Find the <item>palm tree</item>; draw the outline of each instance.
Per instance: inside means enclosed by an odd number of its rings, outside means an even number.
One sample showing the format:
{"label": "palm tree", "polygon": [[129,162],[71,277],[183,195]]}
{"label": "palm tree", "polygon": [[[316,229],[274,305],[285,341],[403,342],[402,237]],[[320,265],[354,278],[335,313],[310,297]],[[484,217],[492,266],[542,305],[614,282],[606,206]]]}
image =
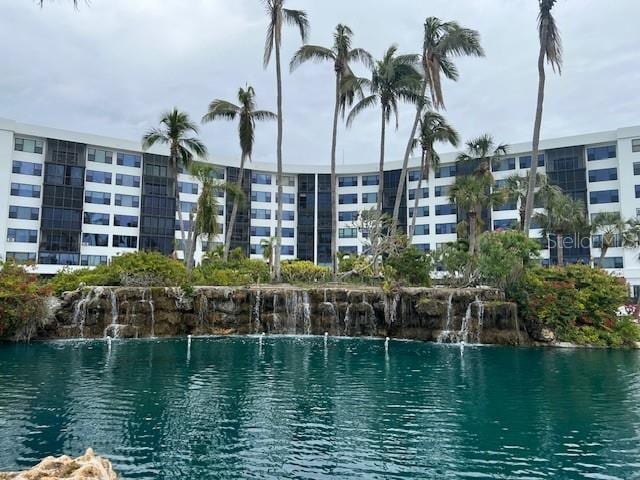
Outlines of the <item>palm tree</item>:
{"label": "palm tree", "polygon": [[[202,118],[202,122],[206,123],[221,119],[232,121],[238,119],[238,130],[241,153],[240,167],[237,182],[238,189],[242,190],[245,162],[251,159],[254,142],[256,121],[273,120],[277,118],[274,113],[264,110],[256,110],[255,92],[252,86],[245,88],[240,88],[237,94],[239,105],[220,99],[215,99],[210,103],[208,111]],[[222,261],[227,262],[238,209],[239,196],[235,196],[226,236]]]}
{"label": "palm tree", "polygon": [[188,114],[180,111],[174,107],[174,109],[166,112],[161,115],[159,128],[152,128],[142,137],[142,149],[146,150],[157,144],[167,145],[169,149],[170,170],[173,183],[176,208],[176,212],[179,222],[184,253],[184,261],[188,272],[192,266],[190,260],[192,252],[188,251],[185,233],[185,225],[180,206],[179,196],[178,173],[180,168],[187,171],[195,157],[206,158],[207,150],[204,144],[197,138],[198,128],[196,124],[191,121]]}
{"label": "palm tree", "polygon": [[545,83],[545,70],[544,66],[545,60],[552,66],[553,70],[561,74],[562,58],[562,49],[561,38],[554,18],[551,11],[557,0],[539,0],[538,28],[540,44],[538,60],[538,75],[539,79],[538,86],[537,102],[533,133],[532,148],[531,177],[530,175],[526,205],[524,232],[528,236],[533,211],[535,188],[535,178],[538,162],[540,131],[542,118]]}
{"label": "palm tree", "polygon": [[293,10],[284,8],[285,0],[262,0],[269,20],[265,44],[263,62],[265,69],[270,62],[272,53],[275,49],[277,100],[277,172],[278,194],[276,241],[273,275],[276,281],[280,281],[280,251],[283,213],[282,162],[283,113],[282,108],[281,48],[283,22],[298,27],[302,42],[306,43],[309,25],[306,13],[301,10]]}
{"label": "palm tree", "polygon": [[398,102],[403,101],[419,105],[423,102],[423,98],[420,94],[421,77],[415,67],[420,55],[411,54],[405,55],[396,55],[398,46],[392,45],[385,53],[382,60],[377,61],[373,68],[371,80],[361,79],[352,79],[359,86],[365,86],[369,88],[370,94],[359,101],[353,108],[347,118],[347,126],[351,125],[356,117],[363,111],[379,104],[381,108],[381,122],[379,180],[377,204],[377,209],[381,211],[384,185],[384,169],[386,125],[391,119],[391,115],[395,115],[396,125],[398,129]]}
{"label": "palm tree", "polygon": [[[514,174],[506,178],[505,184],[501,189],[507,202],[515,204],[519,211],[519,226],[522,231],[524,229],[526,201],[528,190],[530,172],[523,176],[518,174]],[[544,198],[548,196],[550,192],[554,192],[561,193],[558,186],[548,184],[548,179],[545,174],[536,173],[536,197],[544,206]]]}
{"label": "palm tree", "polygon": [[351,49],[352,30],[347,26],[338,24],[335,30],[333,47],[329,48],[315,45],[304,45],[296,53],[290,63],[290,70],[294,70],[303,63],[309,61],[328,61],[333,64],[335,75],[335,87],[334,110],[332,130],[331,153],[331,181],[332,203],[332,235],[331,242],[332,274],[333,280],[337,281],[337,241],[336,237],[337,227],[337,209],[336,152],[338,117],[341,111],[344,115],[345,108],[351,105],[354,95],[354,90],[345,91],[343,87],[343,79],[353,77],[349,63],[355,61],[361,62],[370,68],[373,68],[373,60],[370,54],[364,50],[359,48]]}
{"label": "palm tree", "polygon": [[277,244],[277,240],[275,237],[271,237],[268,239],[264,239],[266,238],[261,239],[260,244],[262,251],[263,259],[267,261],[269,268],[270,273],[273,274],[274,264],[274,250]]}
{"label": "palm tree", "polygon": [[613,246],[617,236],[622,240],[628,238],[627,232],[628,224],[621,217],[619,212],[599,212],[594,218],[591,223],[591,233],[601,235],[600,257],[597,262],[596,266],[602,266],[603,261],[609,248]]}
{"label": "palm tree", "polygon": [[[434,148],[434,143],[439,142],[448,143],[455,147],[458,145],[459,139],[458,133],[447,123],[443,116],[436,112],[426,110],[420,122],[420,128],[419,135],[415,143],[419,143],[421,147],[421,159],[420,174],[417,188],[417,192],[421,192],[422,183],[425,178],[428,182],[431,167],[435,168],[439,162],[439,157]],[[411,227],[409,230],[409,236],[408,243],[411,244],[416,222],[416,214],[419,200],[419,196],[416,192]]]}
{"label": "palm tree", "polygon": [[220,233],[218,217],[219,203],[218,199],[221,192],[225,192],[234,198],[234,202],[238,202],[242,201],[244,195],[242,189],[235,183],[231,183],[215,179],[215,169],[208,165],[200,164],[196,164],[191,170],[191,175],[198,179],[202,186],[202,190],[198,198],[196,209],[195,224],[195,231],[197,235],[206,235],[208,242],[208,251],[213,253],[214,247],[213,238]]}
{"label": "palm tree", "polygon": [[393,214],[393,230],[398,226],[400,207],[404,191],[409,159],[412,149],[412,145],[423,110],[427,103],[426,96],[427,85],[430,89],[431,101],[435,109],[444,109],[444,102],[441,81],[441,75],[455,82],[458,78],[458,72],[451,58],[461,56],[484,56],[484,52],[480,44],[480,39],[477,31],[461,27],[457,22],[443,22],[436,17],[428,17],[425,22],[424,27],[423,46],[421,58],[422,62],[422,82],[420,92],[423,102],[418,103],[412,127],[403,160],[403,165],[396,196]]}
{"label": "palm tree", "polygon": [[484,134],[471,140],[466,143],[466,151],[457,156],[457,161],[461,162],[478,161],[478,166],[475,173],[480,174],[486,174],[491,175],[491,164],[500,161],[502,157],[508,153],[508,148],[506,144],[496,144],[491,134]]}
{"label": "palm tree", "polygon": [[479,239],[478,231],[481,224],[481,215],[482,209],[498,204],[502,201],[502,196],[500,192],[491,192],[491,187],[493,183],[492,175],[480,172],[476,174],[457,177],[450,191],[450,201],[455,204],[467,214],[468,222],[469,253],[471,257],[475,256],[478,249]]}
{"label": "palm tree", "polygon": [[567,195],[563,194],[559,195],[552,195],[548,200],[544,212],[536,213],[532,219],[543,228],[543,236],[556,235],[558,266],[564,266],[564,236],[571,234],[577,235],[585,231],[586,227],[585,208],[583,202],[573,199]]}

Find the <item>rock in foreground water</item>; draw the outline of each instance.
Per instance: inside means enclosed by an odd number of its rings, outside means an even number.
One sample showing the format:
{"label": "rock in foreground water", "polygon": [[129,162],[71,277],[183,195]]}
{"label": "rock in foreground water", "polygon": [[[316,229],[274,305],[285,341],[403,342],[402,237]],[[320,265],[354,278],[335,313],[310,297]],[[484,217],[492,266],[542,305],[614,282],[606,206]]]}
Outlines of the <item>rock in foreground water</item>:
{"label": "rock in foreground water", "polygon": [[90,447],[84,455],[74,459],[65,455],[58,457],[51,456],[44,459],[39,464],[28,470],[22,472],[0,473],[0,480],[57,480],[61,479],[78,480],[117,480],[117,475],[113,470],[111,463],[107,460],[96,455]]}

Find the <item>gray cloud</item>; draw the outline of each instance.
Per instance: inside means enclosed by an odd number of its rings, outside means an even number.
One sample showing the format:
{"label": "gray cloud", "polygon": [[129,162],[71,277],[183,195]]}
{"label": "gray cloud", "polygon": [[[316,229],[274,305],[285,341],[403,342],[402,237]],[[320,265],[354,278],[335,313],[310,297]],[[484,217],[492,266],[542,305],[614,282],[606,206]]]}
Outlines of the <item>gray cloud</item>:
{"label": "gray cloud", "polygon": [[[260,107],[275,110],[275,74],[272,66],[265,71],[261,64],[266,22],[260,0],[96,0],[74,12],[68,0],[57,0],[40,9],[30,0],[0,0],[3,26],[0,30],[0,54],[3,59],[0,78],[0,116],[28,122],[137,140],[148,127],[154,125],[161,111],[176,105],[199,120],[212,98],[234,99],[238,88],[250,82],[256,89]],[[310,43],[329,44],[334,26],[340,22],[350,25],[355,33],[354,43],[379,57],[390,44],[397,43],[403,53],[420,50],[422,24],[426,15],[455,20],[480,31],[487,58],[458,59],[460,82],[445,84],[446,115],[465,139],[489,131],[501,142],[527,141],[531,136],[537,81],[536,0],[431,0],[288,0],[288,7],[306,9],[312,23]],[[552,137],[640,124],[640,60],[639,1],[560,0],[555,13],[565,44],[565,66],[560,77],[549,72],[542,137]],[[285,163],[328,163],[334,74],[329,65],[306,65],[284,79]],[[375,161],[378,155],[379,121],[376,111],[362,115],[350,130],[340,129],[338,159],[347,163]],[[210,123],[202,128],[202,135],[215,155],[238,155],[235,126]],[[387,159],[397,159],[402,155],[413,111],[407,107],[401,109],[400,130],[389,132]],[[275,154],[275,125],[261,125],[256,138],[255,160],[273,161]],[[283,56],[286,62],[301,43],[294,29],[285,30]]]}

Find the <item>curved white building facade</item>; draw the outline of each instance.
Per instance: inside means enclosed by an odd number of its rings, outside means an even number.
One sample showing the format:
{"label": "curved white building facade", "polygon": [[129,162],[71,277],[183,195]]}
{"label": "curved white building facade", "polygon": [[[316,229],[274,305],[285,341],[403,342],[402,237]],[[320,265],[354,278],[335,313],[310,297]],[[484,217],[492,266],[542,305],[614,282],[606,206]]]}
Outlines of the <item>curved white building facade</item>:
{"label": "curved white building facade", "polygon": [[[36,262],[35,272],[51,275],[68,264],[71,268],[108,262],[113,256],[139,249],[155,249],[167,253],[180,247],[180,232],[176,227],[174,194],[165,150],[156,148],[143,152],[138,142],[30,125],[0,118],[0,258]],[[307,259],[323,265],[330,262],[331,235],[336,235],[340,251],[362,254],[362,237],[351,225],[361,210],[377,206],[378,165],[354,162],[338,166],[338,190],[331,192],[328,160],[326,166],[285,164],[282,259]],[[640,217],[640,126],[541,141],[540,170],[569,194],[585,202],[589,216],[604,211],[619,212],[624,219]],[[441,164],[417,192],[419,158],[411,159],[401,211],[401,225],[411,225],[411,214],[416,213],[416,228],[412,242],[425,251],[456,240],[457,210],[449,203],[448,189],[458,174],[454,153],[441,155]],[[241,247],[249,256],[261,258],[260,240],[275,236],[277,203],[275,164],[251,162],[243,186],[247,199],[236,221],[232,247]],[[640,291],[640,250],[616,246],[608,250],[604,266],[627,278],[636,296]],[[526,174],[531,163],[530,143],[510,144],[509,154],[491,169],[498,185],[511,174]],[[392,211],[402,162],[389,161],[385,169],[383,210]],[[191,175],[179,173],[180,199],[185,220],[202,187]],[[509,228],[518,218],[518,205],[504,205],[487,213],[487,227],[495,229]],[[569,248],[564,255],[570,261],[587,261],[600,255],[598,235],[575,249]],[[239,159],[210,157],[220,179],[236,180]],[[212,241],[223,242],[231,204],[221,195],[219,216],[222,234]],[[330,202],[333,194],[338,196],[338,232],[332,231]],[[543,262],[554,262],[556,252],[543,249]],[[206,242],[198,241],[196,260],[206,249]],[[417,210],[413,210],[415,194],[419,197]],[[540,230],[532,230],[532,236],[540,237]]]}

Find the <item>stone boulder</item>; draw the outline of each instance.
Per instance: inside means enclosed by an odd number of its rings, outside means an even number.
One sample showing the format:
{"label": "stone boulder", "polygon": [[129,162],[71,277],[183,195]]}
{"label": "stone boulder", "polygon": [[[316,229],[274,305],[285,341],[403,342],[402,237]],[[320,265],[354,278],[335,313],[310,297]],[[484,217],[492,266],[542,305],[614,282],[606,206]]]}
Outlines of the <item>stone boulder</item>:
{"label": "stone boulder", "polygon": [[117,480],[117,475],[114,471],[110,462],[103,458],[96,456],[92,449],[88,448],[85,454],[75,459],[65,455],[58,457],[47,457],[31,469],[22,472],[0,473],[0,480],[56,480],[60,479],[79,480]]}

